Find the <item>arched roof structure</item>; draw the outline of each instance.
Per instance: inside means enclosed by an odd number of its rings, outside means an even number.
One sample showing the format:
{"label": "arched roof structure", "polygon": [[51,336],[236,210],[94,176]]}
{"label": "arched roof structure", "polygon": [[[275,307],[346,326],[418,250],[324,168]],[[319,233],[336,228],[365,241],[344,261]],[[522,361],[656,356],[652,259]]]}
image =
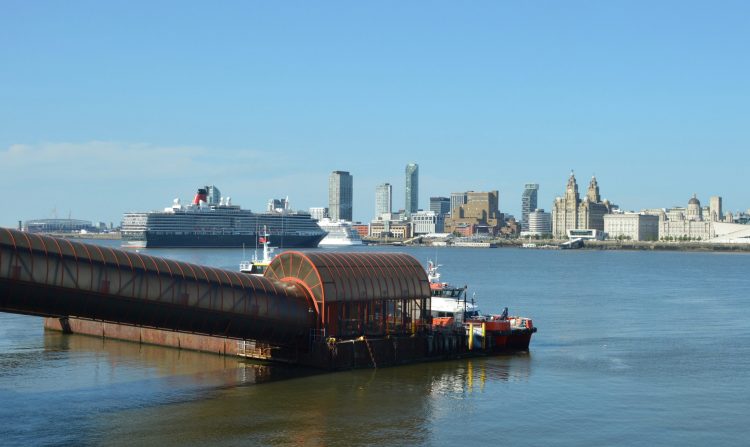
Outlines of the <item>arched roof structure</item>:
{"label": "arched roof structure", "polygon": [[415,258],[405,254],[389,253],[305,253],[294,251],[287,251],[276,256],[264,273],[267,278],[285,282],[290,281],[301,283],[310,293],[318,306],[331,302],[346,302],[375,300],[426,299],[430,297],[429,283],[425,270]]}

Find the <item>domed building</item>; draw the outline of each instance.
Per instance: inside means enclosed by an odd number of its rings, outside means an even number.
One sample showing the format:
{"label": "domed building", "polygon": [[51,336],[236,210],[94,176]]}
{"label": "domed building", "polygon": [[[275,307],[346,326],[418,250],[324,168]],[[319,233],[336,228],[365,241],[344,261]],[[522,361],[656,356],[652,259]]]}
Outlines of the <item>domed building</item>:
{"label": "domed building", "polygon": [[699,221],[703,220],[702,211],[700,202],[694,193],[693,198],[689,199],[687,208],[686,215],[687,220]]}
{"label": "domed building", "polygon": [[664,217],[660,220],[659,237],[662,240],[691,241],[707,241],[715,236],[714,226],[710,219],[704,220],[703,213],[700,202],[695,194],[689,199],[687,208],[680,208],[668,210]]}

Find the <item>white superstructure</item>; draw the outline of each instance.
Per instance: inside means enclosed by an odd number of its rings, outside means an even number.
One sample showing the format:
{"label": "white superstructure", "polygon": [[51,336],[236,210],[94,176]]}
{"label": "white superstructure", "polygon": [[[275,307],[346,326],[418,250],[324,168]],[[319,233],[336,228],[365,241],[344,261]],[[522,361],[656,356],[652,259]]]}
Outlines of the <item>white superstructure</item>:
{"label": "white superstructure", "polygon": [[319,244],[321,246],[341,246],[362,245],[362,241],[360,236],[356,231],[352,229],[351,222],[339,220],[335,221],[328,219],[323,219],[317,222],[321,229],[328,233]]}

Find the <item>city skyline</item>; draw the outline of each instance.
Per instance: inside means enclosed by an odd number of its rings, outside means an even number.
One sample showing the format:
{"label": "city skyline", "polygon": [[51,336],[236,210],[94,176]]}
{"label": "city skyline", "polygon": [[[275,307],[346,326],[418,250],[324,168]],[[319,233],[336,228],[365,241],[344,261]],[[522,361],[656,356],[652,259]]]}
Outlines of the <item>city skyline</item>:
{"label": "city skyline", "polygon": [[449,3],[307,5],[248,4],[175,8],[165,4],[141,3],[150,13],[140,15],[137,5],[73,3],[9,3],[0,19],[0,53],[7,68],[0,73],[0,186],[6,193],[0,225],[15,227],[18,220],[60,216],[118,223],[124,212],[163,209],[177,197],[187,201],[199,185],[214,184],[241,206],[261,211],[269,198],[288,196],[294,209],[326,205],[326,179],[331,170],[343,168],[356,177],[353,220],[368,221],[372,216],[372,190],[384,181],[393,185],[394,209],[404,208],[403,166],[413,159],[420,165],[418,202],[425,208],[430,196],[448,196],[451,192],[500,190],[500,210],[520,218],[520,197],[528,180],[540,184],[538,206],[549,211],[572,167],[582,179],[595,175],[604,183],[607,198],[628,210],[677,206],[695,192],[704,200],[722,195],[724,208],[733,212],[750,208],[750,191],[739,186],[750,163],[750,138],[746,131],[750,62],[744,55],[750,32],[745,23],[750,4],[730,1],[720,8],[699,2],[530,4],[473,3],[459,8]]}
{"label": "city skyline", "polygon": [[[306,212],[311,209],[324,206],[327,211],[331,206],[332,192],[331,187],[335,174],[343,174],[348,180],[347,197],[351,196],[351,205],[347,213],[352,213],[351,221],[358,222],[368,222],[378,217],[377,215],[367,216],[367,211],[362,212],[363,218],[356,218],[357,214],[352,212],[358,208],[369,208],[366,203],[358,203],[353,198],[365,194],[357,194],[357,189],[353,185],[352,179],[355,176],[348,171],[337,170],[328,172],[326,193],[328,200],[317,200],[314,205],[306,208],[292,205],[291,209]],[[115,227],[119,224],[121,215],[116,219],[112,220],[101,219],[95,216],[82,215],[74,215],[69,210],[66,214],[62,209],[58,210],[56,206],[48,216],[34,216],[20,217],[7,223],[0,222],[0,226],[16,228],[19,221],[49,218],[77,218],[94,222],[112,223]],[[518,205],[517,212],[509,211],[514,203],[513,198],[509,197],[500,190],[500,211],[509,216],[513,216],[521,225],[524,195],[532,185],[537,188],[533,191],[537,194],[540,187],[538,183],[534,184],[525,183],[521,189],[521,193],[517,199]],[[636,212],[651,209],[660,209],[679,208],[683,206],[687,196],[695,196],[702,197],[703,195],[694,192],[685,194],[673,204],[667,205],[663,204],[650,207],[635,208],[617,205],[621,211]],[[377,203],[379,190],[386,185],[393,213],[405,210],[405,206],[400,207],[393,205],[392,195],[394,188],[390,183],[386,182],[375,186],[373,195],[366,199],[372,202],[369,207],[377,209]],[[554,190],[554,186],[552,188],[554,197],[547,206],[539,200],[536,208],[550,210],[554,207],[555,199],[563,195],[564,188],[560,188],[559,192]],[[750,214],[750,208],[725,208],[724,212],[738,213],[737,212]],[[722,202],[724,195],[718,194],[702,198],[706,203],[717,198]],[[465,191],[454,191],[449,194],[442,192],[443,194],[453,196],[457,194],[464,194],[478,189],[473,188]],[[267,206],[267,201],[274,199],[269,198],[263,205],[253,207],[254,211],[263,212]],[[182,197],[174,197],[184,201],[190,201],[193,194],[189,194]],[[429,199],[423,202],[430,204],[433,197],[431,192],[424,192]],[[151,211],[158,210],[162,208],[157,207],[149,209],[129,210],[127,211]],[[418,211],[429,211],[430,207],[420,206]],[[574,175],[574,170],[570,170],[568,175]],[[289,198],[290,203],[294,203],[293,198]],[[238,204],[233,198],[233,204]],[[245,208],[244,204],[238,203]],[[321,205],[324,201],[326,205]]]}

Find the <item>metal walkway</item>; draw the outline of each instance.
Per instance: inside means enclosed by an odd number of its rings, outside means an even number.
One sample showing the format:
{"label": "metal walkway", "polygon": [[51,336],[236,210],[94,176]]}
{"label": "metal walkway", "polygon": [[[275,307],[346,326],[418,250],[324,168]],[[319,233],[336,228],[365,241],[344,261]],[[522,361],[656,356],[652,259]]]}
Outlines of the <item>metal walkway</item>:
{"label": "metal walkway", "polygon": [[304,341],[316,324],[315,302],[301,284],[285,282],[99,246],[0,228],[0,311],[49,317],[74,317],[202,334],[255,340],[282,345],[294,345]]}

